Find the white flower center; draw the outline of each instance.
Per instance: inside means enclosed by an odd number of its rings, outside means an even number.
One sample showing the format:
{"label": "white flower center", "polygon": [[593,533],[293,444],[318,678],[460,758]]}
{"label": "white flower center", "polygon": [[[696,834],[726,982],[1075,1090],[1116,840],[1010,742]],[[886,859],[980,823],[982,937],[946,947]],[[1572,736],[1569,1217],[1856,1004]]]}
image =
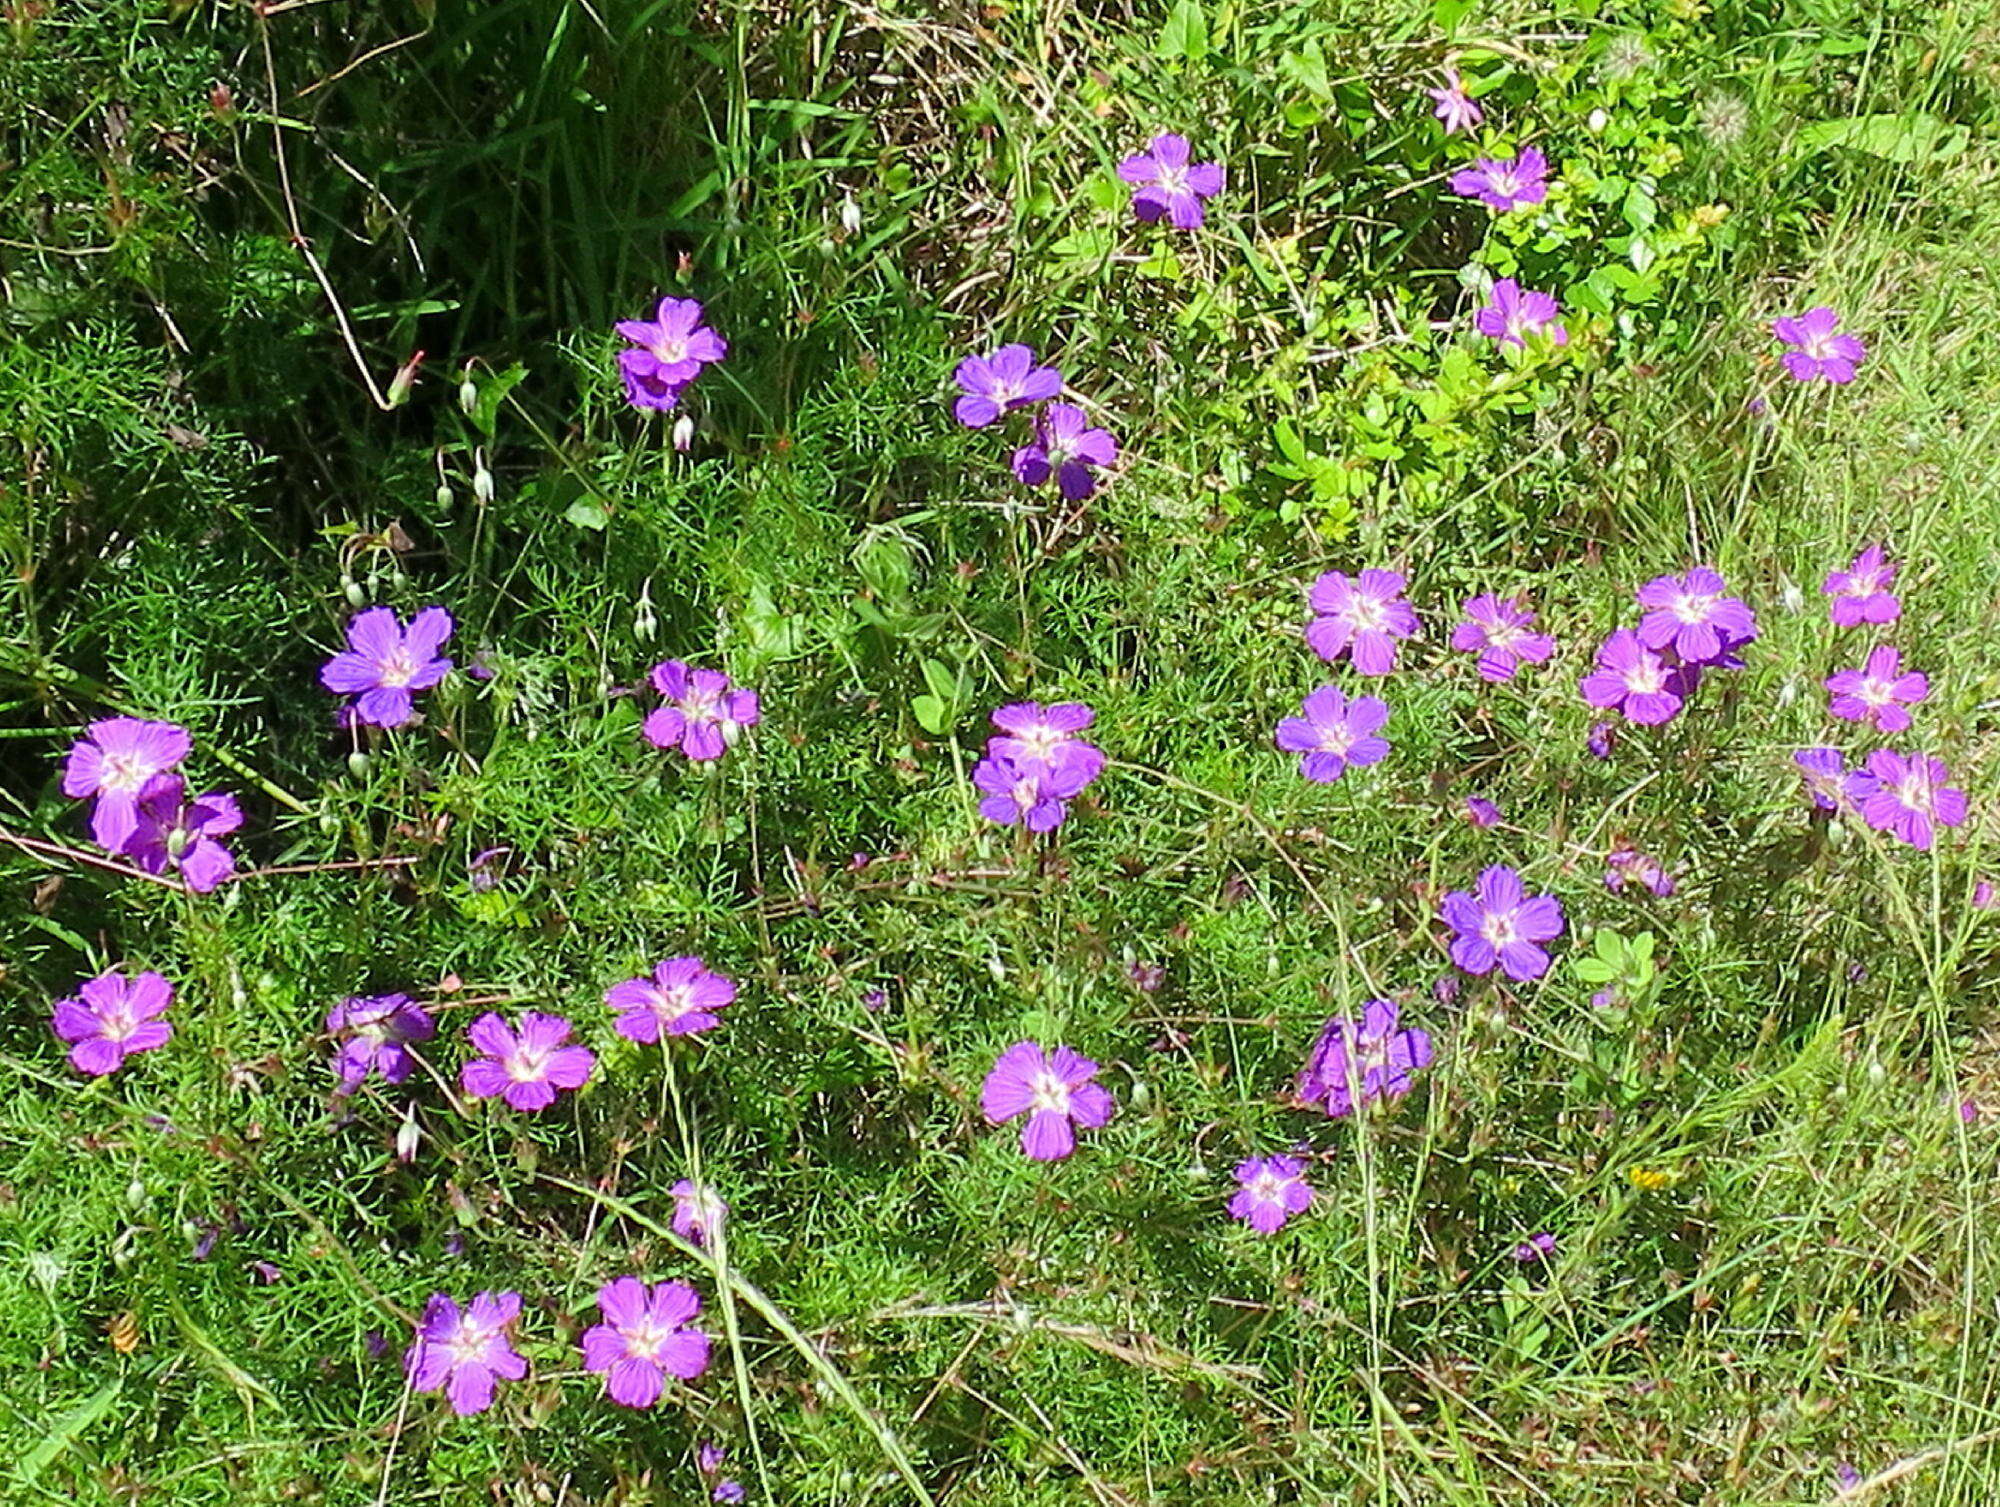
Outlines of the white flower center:
{"label": "white flower center", "polygon": [[1897,783],[1895,787],[1899,801],[1906,807],[1928,816],[1934,815],[1934,792],[1928,771],[1919,766],[1908,771]]}
{"label": "white flower center", "polygon": [[658,1326],[648,1312],[634,1327],[623,1331],[628,1353],[633,1358],[657,1363],[659,1352],[676,1331],[671,1327]]}
{"label": "white flower center", "polygon": [[1071,1089],[1051,1071],[1045,1069],[1037,1072],[1031,1081],[1031,1109],[1037,1113],[1052,1111],[1067,1116],[1070,1108]]}
{"label": "white flower center", "polygon": [[1320,736],[1320,750],[1340,755],[1346,754],[1357,739],[1350,727],[1344,723],[1336,723],[1322,730]]}
{"label": "white flower center", "polygon": [[666,365],[678,364],[687,358],[688,342],[685,336],[669,336],[663,335],[654,341],[652,351],[658,361]]}
{"label": "white flower center", "polygon": [[454,1366],[472,1362],[483,1362],[492,1336],[489,1328],[464,1320],[442,1345],[452,1359]]}
{"label": "white flower center", "polygon": [[1654,658],[1642,661],[1627,671],[1625,677],[1628,691],[1634,694],[1654,694],[1663,689],[1667,678],[1665,665]]}
{"label": "white flower center", "polygon": [[1288,1180],[1268,1170],[1257,1173],[1248,1186],[1248,1191],[1254,1200],[1265,1203],[1281,1203],[1283,1192]]}
{"label": "white flower center", "polygon": [[1511,910],[1496,912],[1489,912],[1481,922],[1481,936],[1496,948],[1506,946],[1521,940],[1518,929],[1516,912]]}
{"label": "white flower center", "polygon": [[406,648],[400,647],[383,657],[377,673],[380,683],[387,687],[403,687],[408,685],[418,670],[413,657]]}
{"label": "white flower center", "polygon": [[1519,194],[1521,181],[1516,170],[1509,168],[1495,168],[1489,172],[1489,184],[1492,191],[1499,196],[1512,198]]}
{"label": "white flower center", "polygon": [[103,759],[100,780],[101,787],[108,790],[135,791],[145,784],[155,771],[149,762],[138,756],[130,754],[106,754]]}
{"label": "white flower center", "polygon": [[522,1044],[516,1047],[504,1064],[510,1079],[516,1082],[539,1082],[546,1074],[548,1061],[553,1049],[547,1048],[535,1049]]}
{"label": "white flower center", "polygon": [[1675,597],[1669,609],[1678,621],[1691,625],[1703,623],[1708,619],[1717,599],[1714,594],[1682,593]]}
{"label": "white flower center", "polygon": [[1385,604],[1372,596],[1357,596],[1352,598],[1347,608],[1346,616],[1355,631],[1383,631],[1386,612]]}

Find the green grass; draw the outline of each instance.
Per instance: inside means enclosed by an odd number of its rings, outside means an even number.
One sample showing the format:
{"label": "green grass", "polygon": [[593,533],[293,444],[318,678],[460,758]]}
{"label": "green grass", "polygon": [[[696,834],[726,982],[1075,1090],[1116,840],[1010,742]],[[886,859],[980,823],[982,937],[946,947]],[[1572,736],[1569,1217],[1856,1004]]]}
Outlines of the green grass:
{"label": "green grass", "polygon": [[[244,797],[243,882],[197,900],[37,850],[0,856],[0,1501],[640,1504],[701,1500],[694,1445],[720,1439],[754,1502],[1818,1504],[1850,1461],[1879,1503],[1980,1507],[2000,1498],[1994,917],[1969,901],[1995,860],[2000,427],[1994,419],[2000,34],[1975,6],[1620,4],[1595,14],[1401,5],[878,12],[441,0],[403,16],[122,4],[18,20],[0,38],[8,184],[0,233],[0,829],[83,851],[58,760],[83,723],[114,709],[191,727],[194,779]],[[1868,647],[1827,627],[1819,580],[1878,537],[1902,561],[1899,643],[1934,686],[1909,739],[1947,758],[1976,815],[1931,857],[1805,817],[1790,754],[1808,743],[1874,744],[1825,718],[1822,679]],[[1589,760],[1576,680],[1640,580],[1712,560],[1758,609],[1763,637],[1678,723]],[[1313,576],[1377,563],[1405,571],[1427,628],[1387,687],[1393,756],[1326,789],[1304,784],[1269,732],[1328,671],[1298,641]],[[1007,338],[1048,352],[1119,436],[1126,464],[1085,510],[1022,501],[1000,437],[949,423],[952,364]],[[350,759],[314,677],[357,603],[447,604],[494,675],[432,692],[426,720]],[[1112,765],[1057,838],[1029,846],[977,821],[965,781],[996,703],[1085,698]],[[628,1271],[700,1287],[717,1364],[644,1417],[609,1407],[575,1348],[598,1285]],[[1572,920],[1546,981],[1444,998],[1436,898],[1493,861],[1518,865]],[[404,1390],[396,1359],[428,1294],[518,1288],[532,1374],[472,1420]],[[1321,1021],[1385,993],[1438,1039],[1438,1062],[1391,1114],[1333,1123],[1284,1103]],[[1065,1041],[1102,1062],[1121,1113],[1065,1163],[1036,1167],[977,1111],[992,1056],[1023,1035]],[[542,1116],[452,1108],[464,1024],[490,1005],[569,1013],[601,1057],[595,1082]],[[1553,216],[1494,225],[1442,189],[1454,164],[1417,91],[1460,51],[1493,120],[1570,170]],[[666,290],[704,298],[733,352],[699,387],[691,454],[622,408],[607,329]],[[78,1080],[46,1029],[50,1002],[111,964],[158,967],[176,983],[175,1042],[104,1083]],[[709,775],[647,749],[631,687],[666,656],[719,664],[763,694],[765,723]],[[411,1089],[333,1101],[322,1022],[340,997],[400,989],[436,1003],[443,1030]],[[613,1036],[603,988],[685,950],[740,980],[725,1026],[671,1059]],[[1206,231],[1180,241],[1128,223],[1109,168],[1155,129],[1183,127],[1232,171]],[[1575,338],[1560,359],[1510,364],[1464,343],[1471,261],[1562,294]],[[1563,646],[1543,670],[1490,689],[1442,645],[1464,595],[1523,589]],[[1839,392],[1783,382],[1767,320],[1822,301],[1870,340],[1861,381]],[[1307,1146],[1316,1206],[1270,1240],[1223,1214],[1238,1159]],[[1612,1016],[1573,969],[1598,927],[1656,939],[1658,987]],[[671,1184],[708,1177],[734,1209],[713,1256],[670,1236]],[[1626,841],[1672,866],[1673,898],[1608,895],[1602,861]],[[430,353],[409,406],[376,412],[354,361],[380,385],[418,347]],[[286,232],[295,211],[356,334],[352,350]],[[964,687],[944,736],[919,721],[927,664]],[[1298,433],[1324,484],[1281,475],[1280,424]],[[1560,1242],[1547,1270],[1518,1269],[1513,1244],[1544,1228]],[[1507,813],[1483,833],[1458,814],[1475,790]],[[471,859],[509,849],[500,884],[476,889]],[[1883,116],[1857,146],[1814,125]]]}

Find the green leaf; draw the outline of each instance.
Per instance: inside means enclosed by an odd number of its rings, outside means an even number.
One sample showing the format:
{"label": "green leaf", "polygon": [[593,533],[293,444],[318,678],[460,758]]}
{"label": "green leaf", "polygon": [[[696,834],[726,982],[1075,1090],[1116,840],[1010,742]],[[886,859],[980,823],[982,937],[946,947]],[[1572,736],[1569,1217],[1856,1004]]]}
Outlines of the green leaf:
{"label": "green leaf", "polygon": [[1572,970],[1578,977],[1587,982],[1595,984],[1609,983],[1618,976],[1619,970],[1600,960],[1587,957],[1577,957],[1572,960]]}
{"label": "green leaf", "polygon": [[122,1380],[114,1379],[56,1420],[37,1443],[15,1462],[15,1475],[20,1484],[33,1488],[44,1469],[64,1453],[111,1409],[122,1389]]}
{"label": "green leaf", "polygon": [[1948,124],[1933,114],[1913,112],[1909,113],[1882,113],[1820,121],[1806,127],[1796,137],[1795,156],[1806,157],[1836,146],[1858,151],[1898,164],[1939,161],[1958,155],[1970,144],[1971,132],[1964,126]]}
{"label": "green leaf", "polygon": [[922,727],[934,736],[942,737],[949,732],[953,724],[950,709],[944,701],[934,695],[924,694],[915,697],[912,703],[913,712]]}
{"label": "green leaf", "polygon": [[498,408],[507,395],[527,377],[528,371],[524,365],[518,363],[477,383],[478,396],[470,416],[475,426],[489,439],[494,437]]}
{"label": "green leaf", "polygon": [[585,497],[573,502],[564,514],[566,520],[577,527],[595,531],[603,531],[609,522],[609,513],[603,504],[593,498]]}
{"label": "green leaf", "polygon": [[1288,79],[1318,99],[1331,102],[1333,95],[1329,74],[1324,54],[1317,39],[1307,41],[1299,51],[1285,53],[1279,58],[1279,75]]}
{"label": "green leaf", "polygon": [[934,697],[948,704],[957,700],[963,689],[961,676],[936,659],[925,658],[921,665],[924,679]]}
{"label": "green leaf", "polygon": [[1190,61],[1201,61],[1208,52],[1208,25],[1205,13],[1198,0],[1176,0],[1168,16],[1155,49],[1155,55],[1162,58],[1183,58]]}

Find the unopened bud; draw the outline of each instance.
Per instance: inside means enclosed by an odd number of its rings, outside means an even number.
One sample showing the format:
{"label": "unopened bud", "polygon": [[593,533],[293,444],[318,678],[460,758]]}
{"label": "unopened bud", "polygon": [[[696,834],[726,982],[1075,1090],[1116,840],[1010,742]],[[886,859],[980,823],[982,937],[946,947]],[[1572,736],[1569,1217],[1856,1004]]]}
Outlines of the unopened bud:
{"label": "unopened bud", "polygon": [[851,194],[843,198],[839,213],[839,221],[844,231],[850,236],[857,235],[861,229],[862,219],[860,208]]}
{"label": "unopened bud", "polygon": [[438,506],[442,509],[449,509],[454,503],[454,494],[448,483],[440,481],[434,493],[434,498]]}
{"label": "unopened bud", "polygon": [[367,595],[363,587],[350,576],[342,579],[342,592],[351,607],[358,609],[366,605]]}
{"label": "unopened bud", "polygon": [[398,1161],[408,1163],[414,1159],[420,1144],[421,1132],[417,1118],[416,1104],[406,1106],[405,1117],[397,1132],[395,1144]]}
{"label": "unopened bud", "polygon": [[475,467],[472,480],[472,490],[476,501],[482,505],[489,504],[495,499],[495,485],[493,476],[486,466],[482,451],[475,457]]}
{"label": "unopened bud", "polygon": [[478,403],[479,389],[468,368],[462,379],[458,393],[461,410],[469,416],[473,413]]}
{"label": "unopened bud", "polygon": [[418,369],[424,357],[424,351],[418,350],[411,357],[395,374],[387,390],[386,401],[391,409],[399,407],[406,403],[414,386]]}
{"label": "unopened bud", "polygon": [[369,754],[363,750],[357,749],[350,752],[347,759],[347,764],[350,774],[358,780],[367,777],[371,763]]}
{"label": "unopened bud", "polygon": [[672,428],[671,438],[674,449],[678,452],[685,453],[691,448],[694,431],[694,423],[691,417],[684,413],[677,418]]}
{"label": "unopened bud", "polygon": [[1593,134],[1599,134],[1604,130],[1609,120],[1608,112],[1601,108],[1597,108],[1592,111],[1587,121],[1588,130]]}

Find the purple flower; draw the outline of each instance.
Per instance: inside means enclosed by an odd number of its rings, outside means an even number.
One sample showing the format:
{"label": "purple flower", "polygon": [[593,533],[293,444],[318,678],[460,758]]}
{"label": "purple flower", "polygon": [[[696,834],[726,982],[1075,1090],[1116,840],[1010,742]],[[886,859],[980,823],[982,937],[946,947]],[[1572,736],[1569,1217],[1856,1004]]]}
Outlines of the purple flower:
{"label": "purple flower", "polygon": [[1102,1127],[1112,1117],[1115,1105],[1109,1091],[1091,1081],[1099,1071],[1098,1064],[1059,1044],[1047,1055],[1037,1043],[1023,1040],[1004,1050],[983,1083],[981,1106],[988,1123],[997,1125],[1026,1113],[1029,1117],[1021,1132],[1021,1145],[1028,1158],[1044,1162],[1068,1157],[1076,1147],[1071,1122],[1086,1128]]}
{"label": "purple flower", "polygon": [[1641,884],[1657,897],[1665,898],[1675,893],[1676,883],[1670,873],[1655,859],[1634,848],[1620,846],[1607,856],[1606,888],[1613,894],[1621,893],[1627,884]]}
{"label": "purple flower", "polygon": [[1024,343],[1000,346],[991,356],[969,356],[958,365],[953,378],[964,393],[953,406],[956,419],[968,428],[983,428],[1013,409],[1054,398],[1062,391],[1062,375],[1053,367],[1036,367],[1033,349]]}
{"label": "purple flower", "polygon": [[712,1235],[720,1230],[728,1215],[728,1204],[711,1190],[701,1187],[689,1179],[680,1179],[670,1189],[676,1205],[671,1224],[675,1233],[696,1246],[706,1247]]}
{"label": "purple flower", "polygon": [[1757,637],[1755,614],[1742,601],[1726,595],[1723,577],[1707,567],[1696,567],[1680,577],[1664,575],[1641,586],[1636,593],[1638,604],[1646,610],[1637,634],[1644,646],[1656,650],[1672,649],[1685,664],[1700,665],[1721,662],[1730,650]]}
{"label": "purple flower", "polygon": [[727,353],[727,343],[703,322],[703,306],[698,300],[663,298],[658,305],[654,321],[618,321],[616,331],[637,348],[620,351],[618,361],[629,401],[635,407],[665,412],[674,408],[683,392],[699,376],[703,365],[721,361]]}
{"label": "purple flower", "polygon": [[357,614],[347,625],[348,650],[337,654],[320,669],[321,684],[336,694],[355,697],[352,708],[358,721],[384,727],[404,726],[416,717],[411,692],[436,686],[452,667],[452,660],[436,656],[455,629],[449,612],[436,606],[421,610],[404,629],[393,609],[377,606]]}
{"label": "purple flower", "polygon": [[1340,1016],[1327,1020],[1297,1081],[1298,1096],[1306,1106],[1322,1106],[1329,1117],[1346,1117],[1373,1100],[1392,1102],[1411,1090],[1414,1071],[1431,1063],[1434,1055],[1430,1036],[1419,1028],[1399,1029],[1399,1011],[1395,1002],[1377,999],[1366,1003],[1359,1022]]}
{"label": "purple flower", "polygon": [[1873,544],[1861,551],[1845,570],[1830,572],[1822,588],[1824,594],[1832,597],[1831,616],[1835,626],[1848,627],[1864,623],[1885,624],[1900,618],[1900,601],[1889,589],[1894,584],[1897,566],[1886,558],[1883,544]]}
{"label": "purple flower", "polygon": [[1793,758],[1802,775],[1806,792],[1818,809],[1829,811],[1835,810],[1843,796],[1847,772],[1842,755],[1837,749],[1829,747],[1811,747],[1796,751]]}
{"label": "purple flower", "polygon": [[1890,834],[1921,851],[1932,847],[1936,825],[1956,828],[1964,823],[1969,808],[1963,791],[1945,784],[1950,775],[1942,761],[1922,754],[1903,756],[1885,748],[1869,753],[1863,768],[1848,773],[1843,791],[1870,827]]}
{"label": "purple flower", "polygon": [[1201,201],[1222,192],[1226,177],[1220,163],[1191,164],[1191,148],[1184,136],[1166,132],[1152,139],[1148,152],[1126,157],[1117,165],[1119,180],[1136,187],[1132,202],[1137,217],[1150,223],[1166,218],[1175,228],[1185,230],[1201,227],[1205,219]]}
{"label": "purple flower", "polygon": [[1838,671],[1824,682],[1830,694],[1829,713],[1838,718],[1867,724],[1888,735],[1909,728],[1912,719],[1905,707],[1923,702],[1928,696],[1928,678],[1920,673],[1901,674],[1899,651],[1884,644],[1870,651],[1863,668]]}
{"label": "purple flower", "polygon": [[698,1470],[705,1476],[711,1476],[719,1474],[725,1464],[727,1452],[723,1446],[712,1441],[705,1441],[698,1446],[696,1460]]}
{"label": "purple flower", "polygon": [[977,806],[984,819],[1003,825],[1022,825],[1035,834],[1051,831],[1067,819],[1068,804],[1089,782],[1089,761],[1072,757],[1053,763],[1038,759],[1015,760],[1003,754],[989,753],[973,769],[972,782],[983,795]]}
{"label": "purple flower", "polygon": [[510,1331],[522,1308],[519,1293],[481,1291],[463,1313],[449,1296],[435,1292],[429,1300],[404,1361],[412,1390],[427,1392],[445,1388],[454,1413],[464,1417],[484,1411],[492,1402],[496,1377],[517,1381],[527,1374],[526,1362],[510,1345]]}
{"label": "purple flower", "polygon": [[1554,1234],[1545,1231],[1536,1234],[1513,1248],[1512,1257],[1515,1261],[1524,1264],[1544,1261],[1553,1256],[1556,1245]]}
{"label": "purple flower", "polygon": [[244,818],[235,800],[225,793],[211,792],[188,799],[180,776],[167,775],[156,778],[140,795],[138,824],[121,851],[147,873],[161,874],[172,868],[178,871],[189,890],[198,893],[211,892],[234,872],[234,858],[218,839],[238,829]]}
{"label": "purple flower", "polygon": [[1446,68],[1444,72],[1444,86],[1426,90],[1435,103],[1434,114],[1441,123],[1446,134],[1468,133],[1483,120],[1483,109],[1466,94],[1456,69]]}
{"label": "purple flower", "polygon": [[1516,870],[1497,864],[1482,871],[1474,892],[1452,891],[1443,896],[1440,915],[1456,934],[1450,945],[1451,960],[1467,974],[1480,975],[1491,973],[1497,964],[1511,979],[1521,983],[1541,977],[1549,968],[1549,955],[1541,944],[1563,934],[1564,917],[1558,901],[1550,895],[1528,896]]}
{"label": "purple flower", "polygon": [[695,1290],[683,1281],[662,1282],[650,1289],[635,1277],[623,1276],[600,1288],[596,1300],[604,1321],[585,1330],[581,1340],[585,1369],[605,1373],[605,1393],[616,1403],[637,1409],[650,1408],[660,1399],[668,1374],[686,1381],[702,1375],[709,1363],[710,1338],[691,1324],[702,1306]]}
{"label": "purple flower", "polygon": [[1779,317],[1772,322],[1773,335],[1783,343],[1795,347],[1781,358],[1788,373],[1799,383],[1822,379],[1838,385],[1853,381],[1856,366],[1867,353],[1862,340],[1851,334],[1836,333],[1840,318],[1830,306],[1816,306],[1802,315]]}
{"label": "purple flower", "polygon": [[1671,668],[1630,629],[1618,629],[1598,648],[1595,670],[1581,678],[1580,688],[1584,701],[1596,707],[1617,709],[1631,722],[1652,726],[1672,720],[1684,703]]}
{"label": "purple flower", "polygon": [[736,987],[732,980],[708,969],[698,956],[676,956],[656,964],[652,978],[639,977],[616,984],[604,995],[607,1004],[621,1012],[614,1027],[618,1034],[635,1042],[651,1044],[666,1036],[690,1035],[720,1026],[718,1011],[735,1000]]}
{"label": "purple flower", "polygon": [[1486,829],[1497,825],[1502,820],[1502,813],[1496,803],[1484,797],[1473,796],[1465,798],[1464,809],[1469,824],[1478,829]]}
{"label": "purple flower", "polygon": [[94,838],[105,850],[120,853],[139,825],[138,801],[143,791],[186,758],[192,746],[189,732],[175,724],[118,716],[91,723],[84,738],[73,745],[66,758],[62,778],[63,793],[73,798],[97,797],[91,820]]}
{"label": "purple flower", "polygon": [[173,999],[172,985],[158,972],[144,971],[129,979],[114,970],[82,983],[77,996],[56,1002],[51,1023],[54,1034],[70,1046],[69,1061],[76,1070],[92,1076],[105,1076],[117,1070],[130,1055],[162,1047],[172,1036],[172,1028],[161,1018]]}
{"label": "purple flower", "polygon": [[744,1502],[746,1495],[745,1488],[737,1481],[733,1479],[718,1480],[711,1493],[711,1501],[724,1504],[738,1504]]}
{"label": "purple flower", "polygon": [[338,1044],[333,1063],[340,1080],[337,1092],[345,1095],[358,1089],[372,1071],[379,1071],[385,1082],[394,1085],[407,1080],[417,1064],[408,1044],[432,1039],[436,1025],[428,1012],[403,994],[374,997],[349,997],[334,1007],[327,1017],[326,1029]]}
{"label": "purple flower", "polygon": [[1465,620],[1455,627],[1450,638],[1451,647],[1459,651],[1479,653],[1478,672],[1489,683],[1512,680],[1521,664],[1541,664],[1554,653],[1555,643],[1549,636],[1528,631],[1536,616],[1520,597],[1502,598],[1495,594],[1483,594],[1469,599],[1464,605]]}
{"label": "purple flower", "polygon": [[1975,882],[1971,895],[1971,905],[1975,910],[1990,911],[2000,907],[2000,892],[1992,880],[1981,879]]}
{"label": "purple flower", "polygon": [[518,1036],[499,1014],[490,1011],[472,1023],[467,1033],[472,1044],[482,1054],[463,1063],[460,1082],[467,1093],[478,1098],[500,1097],[515,1110],[536,1112],[554,1103],[558,1090],[574,1091],[589,1079],[595,1064],[595,1054],[581,1045],[567,1045],[573,1029],[567,1018],[527,1010],[522,1014]]}
{"label": "purple flower", "polygon": [[1548,163],[1537,148],[1527,147],[1513,161],[1478,157],[1472,167],[1454,173],[1449,183],[1454,193],[1480,201],[1496,211],[1506,212],[1525,205],[1539,204],[1547,198],[1546,178]]}
{"label": "purple flower", "polygon": [[1076,736],[1094,721],[1094,710],[1086,704],[1070,702],[1043,705],[1030,701],[999,706],[991,715],[991,721],[1001,732],[988,740],[987,754],[1020,762],[1039,761],[1086,785],[1095,780],[1107,762],[1102,750]]}
{"label": "purple flower", "polygon": [[1551,294],[1523,290],[1513,278],[1499,279],[1493,286],[1489,303],[1475,312],[1474,323],[1478,332],[1506,345],[1525,348],[1528,337],[1545,334],[1553,346],[1565,346],[1568,339],[1566,328],[1556,319],[1560,306]]}
{"label": "purple flower", "polygon": [[1381,761],[1391,749],[1388,740],[1375,735],[1390,717],[1387,704],[1376,697],[1359,696],[1350,703],[1340,688],[1324,685],[1306,696],[1302,708],[1305,716],[1283,718],[1276,729],[1276,743],[1280,749],[1301,754],[1300,771],[1308,779],[1322,784],[1338,780],[1348,767],[1365,767]]}
{"label": "purple flower", "polygon": [[1275,1233],[1294,1214],[1303,1212],[1312,1202],[1312,1192],[1304,1180],[1304,1163],[1288,1155],[1266,1158],[1251,1158],[1240,1163],[1234,1171],[1240,1188],[1227,1205],[1229,1213],[1261,1234]]}
{"label": "purple flower", "polygon": [[1602,760],[1608,759],[1611,755],[1616,734],[1616,724],[1609,721],[1599,721],[1592,724],[1586,736],[1586,748],[1592,757]]}
{"label": "purple flower", "polygon": [[759,697],[754,691],[732,687],[728,676],[717,670],[694,668],[677,659],[656,664],[650,673],[651,684],[667,703],[648,715],[641,729],[646,739],[660,749],[679,748],[689,760],[699,762],[717,759],[738,741],[743,727],[755,725],[761,720]]}
{"label": "purple flower", "polygon": [[1106,468],[1117,461],[1117,444],[1106,430],[1089,427],[1084,411],[1070,404],[1051,402],[1036,416],[1034,438],[1015,452],[1011,465],[1018,479],[1027,486],[1041,486],[1053,475],[1064,498],[1079,502],[1092,494],[1097,483],[1092,468]]}
{"label": "purple flower", "polygon": [[1315,617],[1306,630],[1307,643],[1325,660],[1332,662],[1344,652],[1350,653],[1355,670],[1365,676],[1387,675],[1395,668],[1396,642],[1416,633],[1419,619],[1402,595],[1405,577],[1394,572],[1365,568],[1353,579],[1338,571],[1321,574],[1310,591],[1309,602]]}

